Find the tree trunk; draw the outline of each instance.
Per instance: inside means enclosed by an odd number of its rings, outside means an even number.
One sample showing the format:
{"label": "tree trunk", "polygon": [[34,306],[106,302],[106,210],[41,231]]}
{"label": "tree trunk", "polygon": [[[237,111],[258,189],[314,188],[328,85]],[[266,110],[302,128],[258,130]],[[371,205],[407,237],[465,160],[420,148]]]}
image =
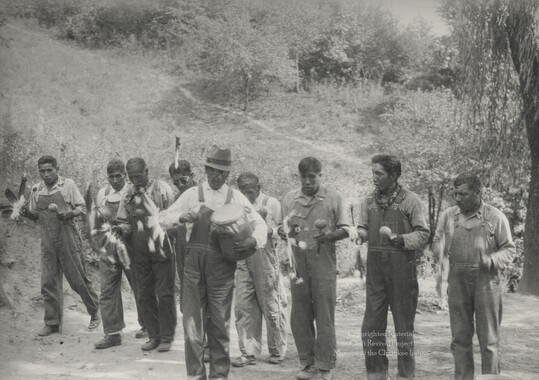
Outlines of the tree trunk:
{"label": "tree trunk", "polygon": [[296,93],[299,93],[300,89],[300,81],[299,62],[299,53],[296,53],[296,57],[295,61],[296,67]]}
{"label": "tree trunk", "polygon": [[510,1],[507,23],[507,32],[512,61],[518,75],[522,100],[523,113],[531,155],[531,172],[524,238],[524,263],[523,274],[519,286],[519,293],[539,295],[539,164],[539,50],[535,38],[535,17],[534,12],[530,12],[529,3],[525,0]]}

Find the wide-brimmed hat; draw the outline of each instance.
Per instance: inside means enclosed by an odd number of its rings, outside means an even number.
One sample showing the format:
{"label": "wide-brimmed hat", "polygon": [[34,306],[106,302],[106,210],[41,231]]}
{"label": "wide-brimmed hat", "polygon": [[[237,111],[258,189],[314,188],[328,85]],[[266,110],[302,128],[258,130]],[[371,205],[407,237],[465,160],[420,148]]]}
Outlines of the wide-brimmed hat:
{"label": "wide-brimmed hat", "polygon": [[206,158],[205,166],[224,171],[229,171],[232,169],[232,165],[231,152],[229,148],[223,149],[219,148],[218,146],[214,145],[209,152]]}

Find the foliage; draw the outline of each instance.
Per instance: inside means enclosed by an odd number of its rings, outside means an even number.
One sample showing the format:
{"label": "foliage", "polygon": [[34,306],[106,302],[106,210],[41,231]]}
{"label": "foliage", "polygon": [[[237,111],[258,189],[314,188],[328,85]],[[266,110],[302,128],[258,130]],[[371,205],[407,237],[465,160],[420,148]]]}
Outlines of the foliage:
{"label": "foliage", "polygon": [[539,48],[537,42],[537,30],[539,2],[535,0],[523,0],[509,1],[505,0],[487,1],[444,0],[442,8],[445,17],[452,25],[454,38],[458,43],[462,74],[460,93],[465,105],[465,125],[470,139],[479,149],[479,159],[490,164],[487,168],[488,180],[493,187],[506,191],[512,187],[530,186],[526,216],[526,230],[524,238],[525,258],[523,273],[523,291],[539,295],[538,259],[538,241],[536,231],[539,225],[539,193],[536,189],[539,182],[539,110],[538,106],[539,80]]}
{"label": "foliage", "polygon": [[[438,90],[430,92],[407,92],[383,117],[386,122],[381,128],[377,146],[379,151],[391,153],[401,158],[403,165],[403,182],[413,191],[427,198],[429,207],[429,219],[431,230],[431,242],[437,225],[439,212],[452,203],[452,180],[459,172],[473,170],[488,184],[483,193],[483,199],[501,210],[508,217],[515,237],[519,239],[522,235],[526,211],[525,200],[527,196],[524,185],[497,190],[485,175],[491,168],[490,162],[481,160],[480,153],[473,149],[476,140],[461,137],[465,134],[469,136],[462,120],[461,103],[450,90]],[[521,257],[517,256],[513,265],[506,272],[508,286],[512,289],[522,270]],[[428,250],[419,260],[426,269],[431,261]]]}

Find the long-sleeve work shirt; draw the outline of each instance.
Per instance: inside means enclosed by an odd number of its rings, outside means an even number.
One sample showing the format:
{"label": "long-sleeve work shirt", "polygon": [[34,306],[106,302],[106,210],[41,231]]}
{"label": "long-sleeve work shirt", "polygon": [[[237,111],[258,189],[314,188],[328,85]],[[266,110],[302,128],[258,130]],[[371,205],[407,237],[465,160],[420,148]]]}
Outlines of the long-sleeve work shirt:
{"label": "long-sleeve work shirt", "polygon": [[[184,214],[196,209],[200,204],[199,200],[198,185],[187,190],[166,210],[161,212],[158,219],[161,226],[166,229],[176,228],[180,226],[179,217]],[[251,210],[246,214],[247,222],[252,223],[253,231],[252,237],[254,237],[257,243],[257,248],[261,248],[265,246],[267,239],[267,225],[246,197],[238,190],[232,189],[232,196],[231,203],[243,205]],[[204,205],[212,210],[215,210],[225,205],[229,188],[225,183],[220,189],[216,190],[212,189],[207,181],[201,184],[204,195]],[[186,239],[189,241],[194,223],[185,223],[186,231]]]}

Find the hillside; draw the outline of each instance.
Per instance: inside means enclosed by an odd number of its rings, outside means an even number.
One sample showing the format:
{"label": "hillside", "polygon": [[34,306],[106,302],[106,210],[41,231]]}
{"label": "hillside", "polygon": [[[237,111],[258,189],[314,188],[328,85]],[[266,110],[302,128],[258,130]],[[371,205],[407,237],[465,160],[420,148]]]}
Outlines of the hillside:
{"label": "hillside", "polygon": [[[23,170],[29,174],[31,184],[37,180],[36,159],[45,152],[57,153],[62,174],[74,178],[81,187],[88,181],[103,184],[105,162],[116,154],[125,159],[137,155],[148,159],[151,175],[167,179],[167,168],[173,157],[173,141],[175,134],[182,137],[182,156],[192,162],[198,179],[202,178],[204,151],[213,143],[231,146],[237,164],[231,176],[232,181],[243,169],[259,173],[267,192],[279,197],[299,184],[295,168],[300,158],[309,155],[319,156],[325,166],[324,179],[328,185],[338,188],[352,204],[369,190],[370,177],[368,163],[372,153],[370,128],[380,121],[368,110],[376,106],[376,97],[371,97],[369,106],[353,115],[328,102],[324,94],[284,95],[288,108],[275,108],[276,101],[261,101],[249,115],[205,101],[199,85],[193,78],[173,76],[159,68],[151,56],[139,56],[112,50],[88,50],[55,40],[31,23],[10,20],[1,33],[10,39],[10,47],[0,47],[0,111],[2,123],[0,145],[12,154],[13,166],[2,168],[2,188],[14,187]],[[165,353],[142,353],[132,333],[137,329],[132,299],[127,289],[127,325],[122,346],[103,351],[94,350],[92,344],[102,333],[86,331],[87,317],[80,302],[66,284],[64,288],[66,315],[62,335],[38,339],[35,333],[42,325],[42,306],[39,291],[39,229],[30,223],[20,223],[11,237],[6,237],[13,225],[12,221],[0,220],[0,278],[9,304],[0,305],[0,378],[6,379],[107,378],[118,379],[185,378],[182,329],[180,323],[172,351]],[[502,329],[503,371],[521,380],[532,380],[539,369],[536,359],[539,355],[539,301],[535,298],[507,294]],[[418,379],[451,379],[452,363],[448,314],[434,307],[434,283],[428,279],[421,282],[420,311],[417,316]],[[364,289],[359,279],[344,279],[339,282],[339,301],[337,317],[339,357],[334,379],[357,379],[365,375],[359,336],[364,306]],[[230,379],[293,379],[299,366],[293,339],[289,333],[289,353],[283,365],[277,367],[264,363],[266,350],[257,366],[232,370]],[[235,330],[232,325],[231,356],[239,355]],[[330,134],[323,123],[338,117],[346,122],[334,124]],[[96,281],[96,267],[89,265],[92,278]],[[349,250],[342,255],[345,261],[352,255]],[[396,364],[393,356],[389,367],[394,371]],[[369,100],[369,94],[363,94],[360,100]]]}

